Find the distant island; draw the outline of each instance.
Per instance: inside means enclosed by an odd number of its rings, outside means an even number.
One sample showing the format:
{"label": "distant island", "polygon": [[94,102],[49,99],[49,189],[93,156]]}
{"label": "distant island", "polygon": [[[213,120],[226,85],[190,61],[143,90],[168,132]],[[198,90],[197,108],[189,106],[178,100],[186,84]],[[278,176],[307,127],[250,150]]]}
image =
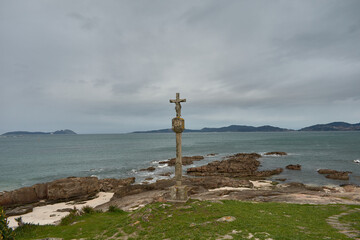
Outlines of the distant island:
{"label": "distant island", "polygon": [[78,134],[73,131],[68,129],[64,129],[66,130],[58,130],[54,132],[34,132],[22,131],[18,131],[8,132],[1,135],[5,136],[9,136],[30,135],[64,135],[71,135]]}
{"label": "distant island", "polygon": [[[199,130],[185,129],[184,132],[277,132],[300,131],[360,131],[360,123],[354,124],[343,122],[333,122],[326,124],[319,124],[303,128],[296,130],[276,127],[268,125],[258,127],[241,125],[231,125],[226,127],[214,128],[203,128]],[[164,129],[145,131],[136,131],[132,133],[171,133],[173,132],[171,128]]]}
{"label": "distant island", "polygon": [[300,131],[359,131],[360,129],[360,123],[354,124],[352,124],[344,122],[331,122],[333,123],[323,124],[319,124],[307,127],[300,129]]}
{"label": "distant island", "polygon": [[[271,126],[267,125],[258,127],[241,125],[229,125],[231,126],[216,128],[203,128],[199,130],[187,129],[184,130],[184,132],[279,132],[294,131],[294,130],[276,127]],[[138,131],[132,133],[168,133],[173,132],[171,128],[167,129],[154,130],[146,131]]]}

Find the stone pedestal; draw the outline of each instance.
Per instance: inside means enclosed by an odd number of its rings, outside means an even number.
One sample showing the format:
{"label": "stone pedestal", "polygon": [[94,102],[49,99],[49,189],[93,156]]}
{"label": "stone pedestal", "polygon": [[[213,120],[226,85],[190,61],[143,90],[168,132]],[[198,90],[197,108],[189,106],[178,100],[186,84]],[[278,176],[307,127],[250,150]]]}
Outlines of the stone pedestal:
{"label": "stone pedestal", "polygon": [[170,200],[167,201],[174,202],[187,202],[188,198],[189,200],[188,194],[188,190],[187,186],[179,186],[175,185],[175,186],[170,187]]}

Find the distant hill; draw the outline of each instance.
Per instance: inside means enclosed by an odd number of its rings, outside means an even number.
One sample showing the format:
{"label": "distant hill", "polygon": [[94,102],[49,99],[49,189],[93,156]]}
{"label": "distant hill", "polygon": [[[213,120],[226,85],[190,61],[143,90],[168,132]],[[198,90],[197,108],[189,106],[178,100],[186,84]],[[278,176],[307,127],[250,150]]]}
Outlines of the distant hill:
{"label": "distant hill", "polygon": [[20,135],[48,135],[55,134],[53,135],[68,134],[77,134],[74,131],[67,129],[63,130],[59,130],[54,132],[35,132],[21,131],[17,131],[9,132],[2,134],[3,136]]}
{"label": "distant hill", "polygon": [[[184,130],[184,132],[279,132],[292,131],[294,130],[270,126],[269,125],[257,127],[240,125],[229,125],[231,126],[216,128],[203,128],[199,130],[187,129]],[[160,130],[140,131],[132,132],[135,133],[173,133],[172,129],[160,129]]]}
{"label": "distant hill", "polygon": [[333,123],[323,124],[319,124],[303,128],[298,131],[359,131],[360,129],[360,123],[354,124],[352,124],[344,122],[331,122]]}

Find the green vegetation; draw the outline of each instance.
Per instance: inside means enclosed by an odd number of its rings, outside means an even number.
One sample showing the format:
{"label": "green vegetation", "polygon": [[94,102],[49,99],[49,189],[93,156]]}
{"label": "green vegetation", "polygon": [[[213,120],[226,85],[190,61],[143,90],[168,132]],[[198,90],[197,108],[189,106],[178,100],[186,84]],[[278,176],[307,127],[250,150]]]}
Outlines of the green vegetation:
{"label": "green vegetation", "polygon": [[14,237],[14,233],[11,228],[8,227],[8,222],[7,217],[4,212],[1,206],[0,207],[0,240],[11,240],[15,239]]}
{"label": "green vegetation", "polygon": [[[222,239],[228,235],[236,239],[307,239],[350,239],[344,235],[340,233],[326,222],[327,218],[355,208],[355,206],[339,205],[307,205],[276,203],[258,203],[230,201],[213,202],[192,200],[185,204],[161,203],[151,204],[132,213],[125,212],[115,207],[111,207],[109,212],[101,213],[94,211],[80,215],[74,213],[58,226],[45,226],[25,225],[16,229],[17,239],[31,239],[53,237],[68,239],[123,239],[126,235],[127,239]],[[355,213],[344,216],[344,221],[360,223],[360,215]],[[231,216],[235,218],[224,218],[230,221],[219,221],[222,217]]]}

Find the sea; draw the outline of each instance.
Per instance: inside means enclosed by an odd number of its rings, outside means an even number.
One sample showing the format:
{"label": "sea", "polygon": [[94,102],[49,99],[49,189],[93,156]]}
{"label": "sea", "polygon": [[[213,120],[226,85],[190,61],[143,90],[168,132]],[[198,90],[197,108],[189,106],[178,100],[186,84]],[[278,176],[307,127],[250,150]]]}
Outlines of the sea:
{"label": "sea", "polygon": [[[150,182],[165,178],[161,173],[174,172],[174,167],[169,167],[158,162],[175,157],[175,133],[130,133],[128,134],[96,134],[0,136],[0,191],[7,191],[34,184],[72,176],[95,176],[99,178],[119,178],[136,177],[136,182],[141,183],[147,178],[154,178]],[[279,175],[271,176],[272,180],[284,178],[288,182],[301,182],[307,184],[337,186],[343,184],[353,184],[360,185],[360,164],[353,160],[360,160],[360,132],[293,132],[250,132],[200,133],[182,133],[182,146],[183,156],[203,155],[205,159],[183,167],[184,173],[188,167],[200,166],[236,153],[257,153],[262,154],[260,170],[272,169],[281,167],[285,170]],[[352,172],[348,181],[333,180],[317,173],[317,169],[326,168]],[[265,156],[264,152],[279,151],[287,152],[288,156]],[[301,171],[288,170],[284,167],[290,164],[299,164],[303,166]],[[150,166],[156,167],[155,172],[139,171]],[[208,155],[215,153],[215,157]]]}

